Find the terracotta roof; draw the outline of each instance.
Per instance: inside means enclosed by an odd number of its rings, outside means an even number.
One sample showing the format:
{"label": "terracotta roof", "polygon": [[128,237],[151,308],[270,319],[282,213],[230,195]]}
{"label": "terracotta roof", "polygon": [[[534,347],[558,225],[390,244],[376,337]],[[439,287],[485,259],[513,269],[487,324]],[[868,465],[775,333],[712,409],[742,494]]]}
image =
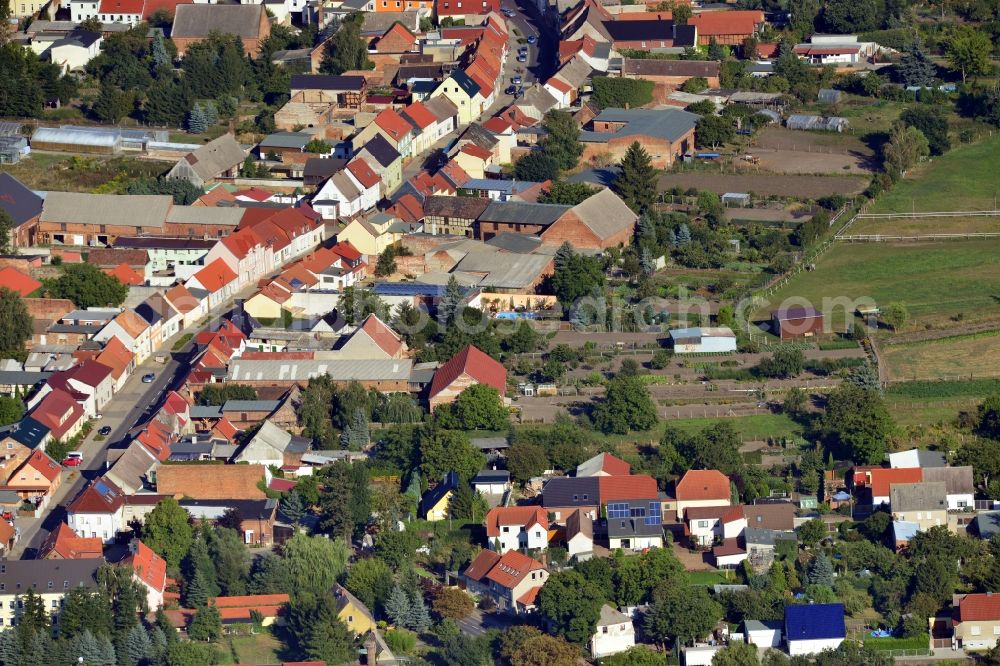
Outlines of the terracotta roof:
{"label": "terracotta roof", "polygon": [[244,197],[259,202],[266,202],[274,196],[274,192],[255,187],[232,192],[234,197]]}
{"label": "terracotta roof", "polygon": [[557,76],[547,80],[545,85],[550,85],[560,92],[564,94],[571,92],[575,88]]}
{"label": "terracotta roof", "polygon": [[86,361],[75,366],[68,371],[70,378],[93,388],[99,387],[112,372],[111,368],[97,361]]}
{"label": "terracotta roof", "polygon": [[149,328],[149,324],[138,314],[134,310],[126,309],[117,315],[114,320],[126,333],[134,339],[138,338],[143,332]]}
{"label": "terracotta roof", "polygon": [[518,598],[518,602],[526,606],[534,605],[543,586],[539,585],[528,590],[525,594]]}
{"label": "terracotta roof", "polygon": [[346,165],[348,170],[361,184],[364,188],[371,188],[376,186],[381,182],[380,178],[364,160],[360,159],[356,159]]}
{"label": "terracotta roof", "polygon": [[175,391],[169,391],[163,405],[163,410],[169,414],[189,414],[190,410],[190,405],[180,394]]}
{"label": "terracotta roof", "polygon": [[464,576],[477,582],[483,579],[500,559],[500,555],[493,551],[489,550],[482,550],[479,554],[470,564],[464,572]]}
{"label": "terracotta roof", "polygon": [[630,464],[608,453],[600,453],[577,466],[576,471],[576,476],[580,477],[585,476],[596,476],[601,473],[611,476],[629,475],[631,472],[631,468]]}
{"label": "terracotta roof", "polygon": [[49,429],[52,436],[57,439],[61,439],[83,416],[83,408],[71,395],[60,389],[53,389],[42,400],[30,414],[34,419]]}
{"label": "terracotta roof", "polygon": [[701,520],[716,519],[722,522],[731,522],[725,519],[731,516],[734,507],[726,506],[709,506],[705,507],[700,506],[696,507],[690,507],[685,510],[685,518],[687,521],[696,520]]}
{"label": "terracotta roof", "polygon": [[146,585],[162,593],[166,586],[166,561],[140,540],[136,539],[130,545],[132,553],[125,561],[133,570],[138,578]]}
{"label": "terracotta roof", "polygon": [[[155,13],[162,10],[168,13],[172,16],[176,13],[176,7],[181,4],[191,4],[193,0],[145,0],[143,7],[142,16],[143,20],[147,20]],[[225,192],[225,188],[216,188],[216,190],[221,189]]]}
{"label": "terracotta roof", "polygon": [[360,260],[363,256],[360,251],[355,248],[350,242],[345,241],[339,242],[330,249],[348,262],[354,262]]}
{"label": "terracotta roof", "polygon": [[124,504],[124,494],[119,487],[109,480],[102,477],[99,477],[89,483],[85,489],[73,501],[67,510],[71,513],[84,513],[107,514],[116,513]]}
{"label": "terracotta roof", "polygon": [[722,544],[717,546],[713,547],[713,556],[720,557],[740,554],[744,554],[746,552],[745,548],[741,547],[737,538],[733,537],[724,540]]}
{"label": "terracotta roof", "polygon": [[424,217],[421,205],[417,198],[411,194],[405,194],[397,200],[387,212],[391,212],[396,217],[405,222],[410,223],[419,222]]}
{"label": "terracotta roof", "polygon": [[236,428],[228,418],[222,417],[212,428],[212,433],[220,435],[231,442],[235,440],[240,431],[240,430]]}
{"label": "terracotta roof", "polygon": [[263,499],[267,496],[256,484],[265,478],[265,468],[261,465],[216,465],[209,468],[203,465],[178,465],[162,465],[157,472],[157,492],[178,497],[188,497],[192,499]]}
{"label": "terracotta roof", "polygon": [[549,525],[545,509],[540,506],[513,506],[492,508],[485,518],[487,536],[492,537],[500,535],[502,526],[514,526],[527,528],[537,523],[547,530]]}
{"label": "terracotta roof", "polygon": [[[193,205],[200,205],[210,207],[216,207],[219,203],[235,201],[235,196],[226,188],[220,185],[215,187],[197,199]],[[173,2],[173,0],[147,0],[147,6],[153,2]],[[188,4],[185,2],[178,2],[175,4]]]}
{"label": "terracotta roof", "polygon": [[437,119],[433,113],[421,102],[417,101],[404,108],[402,113],[413,125],[422,130],[435,123]]}
{"label": "terracotta roof", "polygon": [[148,250],[140,249],[110,248],[94,248],[89,250],[87,262],[103,268],[112,268],[124,264],[134,268],[140,268],[149,263]]}
{"label": "terracotta roof", "polygon": [[389,356],[396,356],[402,351],[404,344],[400,336],[392,329],[374,314],[370,314],[364,321],[360,328],[362,330]]}
{"label": "terracotta roof", "polygon": [[487,574],[486,578],[500,586],[509,589],[516,587],[530,572],[545,569],[543,564],[515,550],[511,550],[503,554]]}
{"label": "terracotta roof", "polygon": [[983,593],[967,594],[959,603],[956,615],[956,621],[960,622],[969,621],[1000,621],[1000,594]]}
{"label": "terracotta roof", "polygon": [[729,500],[731,496],[730,480],[727,476],[716,470],[690,470],[677,482],[675,494],[677,499],[681,501],[704,500],[712,499],[723,500]]}
{"label": "terracotta roof", "polygon": [[610,501],[632,499],[651,499],[657,496],[658,491],[655,479],[646,475],[631,475],[627,476],[606,476],[598,477],[599,496],[602,504]]}
{"label": "terracotta roof", "polygon": [[923,473],[921,468],[877,468],[870,471],[870,485],[873,497],[888,497],[890,493],[890,488],[892,484],[918,483],[923,480]]}
{"label": "terracotta roof", "polygon": [[21,467],[30,467],[38,472],[47,479],[50,483],[58,477],[61,471],[61,467],[59,463],[55,461],[40,449],[36,449],[27,459]]}
{"label": "terracotta roof", "polygon": [[176,311],[184,315],[199,306],[199,300],[182,284],[178,284],[165,292],[165,297]]}
{"label": "terracotta roof", "polygon": [[52,552],[62,559],[96,559],[103,558],[103,543],[101,537],[80,537],[66,522],[61,522],[54,531],[48,535],[39,552],[39,559],[47,559]]}
{"label": "terracotta roof", "polygon": [[482,126],[487,129],[496,134],[501,134],[505,133],[512,128],[512,124],[507,120],[497,116],[489,119],[482,123]]}
{"label": "terracotta roof", "polygon": [[235,280],[237,276],[227,264],[221,259],[217,259],[212,262],[197,272],[193,276],[202,287],[211,292],[216,292]]}
{"label": "terracotta roof", "polygon": [[385,109],[376,116],[374,120],[375,124],[389,135],[393,140],[398,142],[404,138],[406,134],[412,131],[411,125],[398,113],[392,109]]}
{"label": "terracotta roof", "polygon": [[41,287],[42,283],[10,266],[9,266],[4,268],[0,269],[0,287],[5,287],[17,293],[24,298]]}
{"label": "terracotta roof", "polygon": [[505,395],[506,387],[506,370],[503,365],[474,346],[469,345],[437,369],[432,380],[429,396],[433,397],[450,385],[463,374],[467,374],[479,383],[488,385],[498,390],[501,396]]}
{"label": "terracotta roof", "polygon": [[461,147],[460,152],[473,156],[485,161],[489,160],[492,155],[492,153],[484,148],[472,143],[467,143]]}
{"label": "terracotta roof", "polygon": [[134,356],[117,337],[111,337],[105,344],[104,348],[96,357],[97,362],[110,368],[114,379],[118,380],[127,369]]}

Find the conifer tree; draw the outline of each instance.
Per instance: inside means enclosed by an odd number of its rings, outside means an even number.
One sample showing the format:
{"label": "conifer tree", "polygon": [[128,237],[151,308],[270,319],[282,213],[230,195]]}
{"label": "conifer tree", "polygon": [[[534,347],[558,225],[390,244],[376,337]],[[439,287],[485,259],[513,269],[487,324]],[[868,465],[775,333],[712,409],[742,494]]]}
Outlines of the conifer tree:
{"label": "conifer tree", "polygon": [[639,142],[633,142],[627,151],[620,164],[620,172],[613,184],[613,188],[616,193],[634,212],[641,215],[654,203],[656,195],[656,172],[652,165],[650,156]]}
{"label": "conifer tree", "polygon": [[189,132],[193,134],[200,134],[206,132],[208,128],[208,124],[205,113],[200,104],[196,104],[189,113],[187,120],[187,127]]}
{"label": "conifer tree", "polygon": [[406,627],[409,626],[411,618],[411,603],[410,599],[404,590],[397,584],[393,588],[384,604],[385,611],[389,618],[398,626]]}
{"label": "conifer tree", "polygon": [[431,623],[431,619],[428,607],[423,597],[418,590],[412,590],[409,594],[410,598],[410,609],[409,628],[415,631],[420,632],[424,631],[430,627]]}

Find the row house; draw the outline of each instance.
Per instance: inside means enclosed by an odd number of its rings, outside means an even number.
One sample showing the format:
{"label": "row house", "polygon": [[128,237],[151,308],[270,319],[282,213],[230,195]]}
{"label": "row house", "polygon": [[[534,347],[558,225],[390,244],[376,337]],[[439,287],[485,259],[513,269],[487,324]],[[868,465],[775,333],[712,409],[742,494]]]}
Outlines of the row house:
{"label": "row house", "polygon": [[112,338],[116,338],[123,343],[128,351],[134,355],[134,361],[136,366],[140,365],[152,355],[151,331],[147,322],[133,310],[125,309],[100,330],[94,337],[96,342],[106,343]]}
{"label": "row house", "polygon": [[94,592],[98,591],[97,571],[105,562],[99,558],[72,560],[6,560],[0,563],[0,573],[3,577],[3,583],[0,587],[0,627],[5,628],[15,626],[24,610],[23,596],[29,589],[38,595],[53,624],[57,625],[59,612],[66,594],[79,587]]}
{"label": "row house", "polygon": [[183,316],[175,310],[162,294],[157,293],[151,296],[135,308],[135,312],[146,321],[150,328],[151,347],[153,352],[159,351],[167,340],[180,332]]}
{"label": "row house", "polygon": [[363,160],[378,176],[381,182],[380,191],[380,197],[386,197],[402,183],[402,155],[379,133],[360,148],[354,158]]}
{"label": "row house", "polygon": [[374,119],[353,138],[354,145],[363,145],[377,134],[383,136],[389,143],[402,157],[405,163],[415,155],[413,147],[414,132],[412,127],[398,112],[391,108],[387,108],[380,112]]}
{"label": "row house", "polygon": [[184,285],[189,289],[199,289],[207,293],[207,307],[210,311],[235,295],[238,283],[236,274],[223,259],[216,259],[194,274]]}
{"label": "row house", "polygon": [[439,97],[423,102],[413,102],[400,113],[412,126],[416,136],[414,140],[414,154],[422,154],[428,151],[443,137],[455,130],[456,124],[457,109],[451,101],[444,97]]}

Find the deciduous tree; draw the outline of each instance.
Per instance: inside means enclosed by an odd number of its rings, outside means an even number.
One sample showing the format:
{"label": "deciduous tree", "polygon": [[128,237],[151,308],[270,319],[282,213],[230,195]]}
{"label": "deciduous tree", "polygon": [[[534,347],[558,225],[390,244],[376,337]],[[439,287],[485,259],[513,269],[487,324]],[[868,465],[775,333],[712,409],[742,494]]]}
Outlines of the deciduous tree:
{"label": "deciduous tree", "polygon": [[176,570],[182,559],[187,554],[192,542],[192,531],[189,514],[171,496],[159,502],[147,517],[143,526],[143,542],[164,559],[170,569]]}

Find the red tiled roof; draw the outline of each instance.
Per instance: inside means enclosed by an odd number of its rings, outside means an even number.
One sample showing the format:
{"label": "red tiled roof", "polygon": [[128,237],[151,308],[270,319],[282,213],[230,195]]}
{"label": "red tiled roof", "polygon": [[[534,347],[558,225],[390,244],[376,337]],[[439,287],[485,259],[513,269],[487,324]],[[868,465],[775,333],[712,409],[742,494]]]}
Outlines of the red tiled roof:
{"label": "red tiled roof", "polygon": [[[222,186],[216,186],[205,194],[198,198],[193,205],[199,205],[207,207],[215,207],[222,202],[230,202],[235,201],[235,198],[229,190]],[[157,8],[153,12],[160,8],[155,5],[160,4],[167,6],[172,5],[174,6],[168,10],[173,12],[178,4],[190,4],[187,2],[175,2],[172,0],[147,0],[146,4],[147,10],[151,5]],[[244,213],[244,218],[246,217],[246,213]],[[144,14],[144,18],[147,18]]]}
{"label": "red tiled roof", "polygon": [[464,573],[465,577],[478,582],[483,579],[500,559],[500,555],[493,551],[489,550],[482,550],[479,554],[470,564],[466,569]]}
{"label": "red tiled roof", "polygon": [[779,47],[779,44],[775,42],[769,43],[757,43],[756,53],[757,57],[764,58],[770,58],[776,55]]}
{"label": "red tiled roof", "polygon": [[271,480],[268,486],[269,490],[280,492],[287,492],[292,490],[296,485],[296,481],[289,479],[274,477]]}
{"label": "red tiled roof", "polygon": [[482,126],[495,134],[504,134],[512,128],[512,124],[507,120],[500,117],[493,117],[483,122]]}
{"label": "red tiled roof", "polygon": [[730,522],[723,519],[730,514],[733,507],[727,506],[709,506],[705,507],[699,506],[687,508],[685,512],[685,518],[687,521],[696,520],[703,520],[714,519],[723,522]]}
{"label": "red tiled roof", "polygon": [[532,571],[545,569],[543,564],[515,550],[511,550],[502,555],[495,565],[491,568],[486,577],[493,582],[508,589],[514,588],[519,583]]}
{"label": "red tiled roof", "polygon": [[[172,16],[175,14],[177,5],[184,4],[192,4],[192,0],[145,0],[142,15],[143,20],[149,19],[152,15],[158,11],[165,11]],[[216,191],[221,190],[228,193],[228,191],[221,187],[217,187],[202,197],[204,199],[212,196]],[[212,203],[204,205],[214,206],[216,204]]]}
{"label": "red tiled roof", "polygon": [[26,460],[22,467],[30,467],[38,472],[47,479],[50,483],[58,477],[61,471],[61,467],[59,463],[55,461],[40,449],[36,449]]}
{"label": "red tiled roof", "polygon": [[635,499],[651,499],[657,496],[658,491],[655,479],[646,475],[631,475],[627,476],[603,476],[598,478],[600,497],[601,503],[618,500]]}
{"label": "red tiled roof", "polygon": [[364,160],[360,159],[356,159],[346,165],[348,170],[365,188],[371,188],[376,186],[380,183],[380,178]]}
{"label": "red tiled roof", "polygon": [[551,77],[546,83],[546,85],[550,85],[559,91],[565,94],[566,93],[572,92],[573,88],[570,84],[564,81],[558,77]]}
{"label": "red tiled roof", "polygon": [[165,297],[174,309],[181,314],[185,314],[198,307],[199,303],[198,299],[191,294],[183,284],[178,284],[165,292]]}
{"label": "red tiled roof", "polygon": [[447,40],[456,39],[461,40],[460,46],[465,47],[479,40],[485,32],[485,28],[477,26],[475,27],[462,27],[444,28],[440,30],[442,38]]}
{"label": "red tiled roof", "polygon": [[627,462],[609,453],[602,453],[598,455],[599,461],[599,465],[598,470],[603,472],[608,475],[613,476],[623,476],[631,474],[631,465]]}
{"label": "red tiled roof", "polygon": [[479,383],[488,385],[498,390],[501,396],[505,395],[506,387],[506,370],[503,365],[474,346],[469,345],[436,370],[432,381],[429,395],[433,397],[450,385],[463,374],[467,374]]}
{"label": "red tiled roof", "polygon": [[103,558],[103,543],[101,537],[80,537],[66,522],[61,522],[55,530],[48,535],[40,550],[39,557],[46,560],[53,551],[61,559],[98,559]]}
{"label": "red tiled roof", "polygon": [[446,16],[481,16],[486,15],[492,12],[498,12],[500,8],[500,4],[499,0],[481,0],[481,2],[475,2],[471,0],[436,0],[435,5],[435,12],[439,17]]}
{"label": "red tiled roof", "polygon": [[412,103],[403,110],[403,115],[410,119],[415,126],[421,130],[426,128],[436,122],[437,118],[430,111],[422,102],[417,101]]}
{"label": "red tiled roof", "polygon": [[0,270],[0,287],[4,287],[18,293],[21,297],[25,297],[41,287],[42,283],[12,267],[8,266]]}
{"label": "red tiled roof", "polygon": [[414,223],[423,219],[423,212],[421,204],[415,196],[411,194],[405,194],[397,200],[389,210],[394,216],[407,223]]}
{"label": "red tiled roof", "polygon": [[212,262],[200,270],[193,276],[204,288],[210,292],[214,292],[219,291],[238,277],[227,264],[221,259],[217,259]]}
{"label": "red tiled roof", "polygon": [[388,355],[394,357],[400,353],[403,347],[403,342],[399,335],[374,314],[370,314],[364,321],[360,328],[367,334],[378,347]]}
{"label": "red tiled roof", "polygon": [[166,585],[166,561],[141,541],[137,539],[133,543],[134,553],[124,560],[130,566],[141,581],[148,586],[162,593]]}
{"label": "red tiled roof", "polygon": [[228,418],[224,417],[215,423],[212,429],[212,433],[216,433],[230,441],[235,441],[236,437],[240,431],[232,423]]}
{"label": "red tiled roof", "polygon": [[190,404],[178,393],[174,391],[169,391],[163,405],[163,411],[171,415],[188,414],[190,411]]}
{"label": "red tiled roof", "polygon": [[68,377],[95,389],[112,374],[112,369],[106,365],[95,360],[91,360],[79,364],[71,368],[68,372]]}
{"label": "red tiled roof", "polygon": [[870,483],[873,497],[887,497],[890,493],[890,488],[892,484],[918,483],[923,480],[922,468],[878,468],[870,471]]}
{"label": "red tiled roof", "polygon": [[51,435],[57,439],[61,439],[83,416],[83,408],[71,395],[60,389],[53,389],[42,400],[30,414],[33,418],[49,428]]}
{"label": "red tiled roof", "polygon": [[[447,177],[455,187],[461,187],[473,178],[454,160],[449,160],[434,177],[436,179]],[[438,188],[441,189],[450,189],[448,188]]]}
{"label": "red tiled roof", "polygon": [[265,493],[257,486],[258,482],[264,479],[266,470],[263,465],[213,465],[209,473],[205,466],[188,464],[162,465],[157,472],[157,491],[162,494],[167,494],[179,497],[186,496],[196,499],[265,499]]}
{"label": "red tiled roof", "polygon": [[122,373],[126,371],[134,356],[117,337],[111,337],[105,344],[104,348],[96,357],[97,362],[110,368],[112,372],[112,376],[117,380],[121,377]]}
{"label": "red tiled roof", "polygon": [[87,513],[108,514],[117,512],[124,503],[124,493],[111,481],[102,476],[90,482],[81,494],[77,496],[69,506],[69,513]]}
{"label": "red tiled roof", "polygon": [[732,555],[743,554],[746,552],[745,548],[741,547],[737,538],[733,537],[724,540],[722,544],[717,546],[713,547],[713,556],[717,558],[720,557]]}
{"label": "red tiled roof", "polygon": [[142,15],[144,0],[101,0],[98,11],[102,14],[135,14]]}
{"label": "red tiled roof", "polygon": [[967,595],[959,601],[956,617],[958,622],[971,621],[1000,621],[1000,594],[975,593]]}
{"label": "red tiled roof", "polygon": [[547,530],[549,525],[545,509],[539,506],[513,506],[509,507],[497,507],[490,510],[485,518],[487,536],[491,537],[498,536],[501,532],[501,526],[514,526],[527,528],[537,523]]}
{"label": "red tiled roof", "polygon": [[345,241],[343,242],[339,242],[330,249],[348,262],[353,262],[361,259],[362,255],[350,242]]}
{"label": "red tiled roof", "polygon": [[410,124],[395,111],[392,108],[384,110],[377,115],[374,120],[375,124],[397,142],[403,139],[412,129]]}
{"label": "red tiled roof", "polygon": [[730,481],[727,476],[716,470],[689,470],[676,485],[676,499],[683,501],[717,499],[717,500],[730,499],[731,495]]}
{"label": "red tiled roof", "polygon": [[698,36],[742,35],[749,36],[754,33],[758,25],[764,22],[764,13],[759,10],[736,10],[734,11],[712,11],[696,14],[688,19],[688,25],[692,25],[697,27]]}
{"label": "red tiled roof", "polygon": [[232,192],[234,197],[244,197],[259,202],[263,202],[267,201],[273,197],[275,193],[256,187],[249,188]]}
{"label": "red tiled roof", "polygon": [[108,269],[104,269],[104,273],[115,278],[127,286],[136,286],[140,285],[145,281],[144,277],[126,263],[122,263],[115,267]]}
{"label": "red tiled roof", "polygon": [[527,591],[525,594],[518,598],[518,602],[526,606],[530,606],[534,605],[543,586],[536,586]]}

